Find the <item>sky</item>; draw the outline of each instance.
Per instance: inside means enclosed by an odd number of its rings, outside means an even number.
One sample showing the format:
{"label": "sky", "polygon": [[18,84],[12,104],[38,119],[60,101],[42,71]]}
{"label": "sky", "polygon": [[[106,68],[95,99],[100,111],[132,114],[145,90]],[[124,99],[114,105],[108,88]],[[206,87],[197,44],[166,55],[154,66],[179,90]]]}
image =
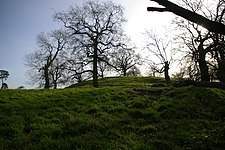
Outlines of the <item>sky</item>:
{"label": "sky", "polygon": [[[38,47],[36,43],[36,37],[41,31],[46,33],[58,28],[61,25],[53,20],[53,16],[54,12],[65,11],[72,5],[80,4],[84,2],[84,0],[0,0],[0,70],[5,70],[9,71],[9,78],[5,82],[8,84],[9,88],[18,88],[19,86],[23,86],[26,88],[32,88],[28,83],[28,78],[25,74],[28,69],[24,64],[24,56],[36,50]],[[166,25],[170,24],[171,21],[174,15],[170,13],[147,12],[147,6],[158,6],[157,4],[148,0],[111,0],[114,2],[122,5],[125,9],[125,18],[128,20],[124,27],[126,33],[132,40],[136,45],[139,49],[141,47],[144,40],[143,37],[143,33],[148,29],[155,29],[158,31]]]}

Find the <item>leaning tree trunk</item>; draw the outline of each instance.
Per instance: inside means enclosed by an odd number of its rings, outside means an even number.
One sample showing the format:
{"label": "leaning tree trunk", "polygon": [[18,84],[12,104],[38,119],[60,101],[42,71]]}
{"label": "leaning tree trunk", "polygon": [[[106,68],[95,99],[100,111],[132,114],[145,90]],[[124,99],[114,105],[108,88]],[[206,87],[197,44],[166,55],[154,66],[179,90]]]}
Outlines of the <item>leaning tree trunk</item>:
{"label": "leaning tree trunk", "polygon": [[203,47],[203,43],[201,42],[198,48],[199,56],[199,57],[198,61],[201,75],[201,81],[210,81],[209,69],[208,68],[206,60],[205,61],[206,54]]}
{"label": "leaning tree trunk", "polygon": [[98,53],[97,42],[95,42],[94,45],[94,49],[93,64],[93,87],[98,87],[98,72],[97,67],[98,57]]}
{"label": "leaning tree trunk", "polygon": [[166,82],[170,82],[169,69],[169,64],[167,60],[165,63],[164,61],[164,74]]}
{"label": "leaning tree trunk", "polygon": [[148,7],[147,10],[150,11],[161,11],[159,12],[167,11],[171,12],[188,20],[204,27],[210,31],[216,33],[225,34],[225,25],[221,23],[214,21],[212,21],[196,13],[179,6],[167,0],[149,0],[152,1],[156,2],[160,5],[164,6],[166,8],[162,8]]}

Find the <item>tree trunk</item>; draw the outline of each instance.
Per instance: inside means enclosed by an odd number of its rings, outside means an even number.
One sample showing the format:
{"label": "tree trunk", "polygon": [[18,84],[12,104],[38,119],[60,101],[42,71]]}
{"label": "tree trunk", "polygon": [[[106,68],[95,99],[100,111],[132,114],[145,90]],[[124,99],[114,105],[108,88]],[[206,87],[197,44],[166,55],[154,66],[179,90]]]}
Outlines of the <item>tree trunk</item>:
{"label": "tree trunk", "polygon": [[54,87],[54,89],[57,89],[57,81],[55,80],[53,81]]}
{"label": "tree trunk", "polygon": [[104,70],[100,68],[100,76],[103,80],[104,76]]}
{"label": "tree trunk", "polygon": [[97,89],[98,85],[98,72],[97,67],[98,57],[98,53],[97,42],[95,42],[94,45],[94,49],[93,64],[93,87],[96,87]]}
{"label": "tree trunk", "polygon": [[225,34],[225,25],[221,23],[213,21],[210,20],[196,13],[181,7],[167,0],[150,0],[159,4],[160,5],[164,6],[166,8],[160,8],[148,7],[147,10],[150,11],[167,11],[172,12],[177,15],[182,17],[188,20],[204,27],[210,31],[213,32],[223,34]]}
{"label": "tree trunk", "polygon": [[123,76],[127,76],[127,73],[125,68],[123,71]]}
{"label": "tree trunk", "polygon": [[164,68],[164,74],[166,82],[170,82],[169,69],[169,64],[167,60],[164,64],[165,65]]}
{"label": "tree trunk", "polygon": [[198,61],[200,69],[201,75],[201,81],[210,81],[210,77],[208,71],[208,67],[206,62],[205,59],[201,58],[200,57],[202,56],[199,56],[199,61]]}
{"label": "tree trunk", "polygon": [[45,65],[44,70],[45,84],[44,88],[47,89],[51,88],[50,87],[50,80],[49,82],[50,78],[49,80],[49,74],[47,65]]}
{"label": "tree trunk", "polygon": [[206,55],[206,54],[203,47],[203,43],[201,42],[198,48],[199,56],[199,57],[198,61],[201,75],[201,81],[210,81],[210,75],[209,75],[207,63],[205,59]]}
{"label": "tree trunk", "polygon": [[218,69],[217,76],[220,81],[221,82],[225,83],[225,60],[221,60],[223,59],[219,60],[218,67]]}

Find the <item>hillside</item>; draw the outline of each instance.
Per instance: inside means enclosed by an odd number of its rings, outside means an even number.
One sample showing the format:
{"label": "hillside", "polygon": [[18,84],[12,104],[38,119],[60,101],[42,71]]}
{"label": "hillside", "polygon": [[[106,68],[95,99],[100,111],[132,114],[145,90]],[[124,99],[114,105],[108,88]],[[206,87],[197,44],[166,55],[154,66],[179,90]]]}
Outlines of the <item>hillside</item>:
{"label": "hillside", "polygon": [[70,86],[70,88],[55,90],[0,90],[0,149],[17,149],[21,150],[28,149],[97,149],[135,149],[139,150],[146,149],[154,150],[193,149],[214,149],[219,150],[225,149],[225,90],[189,86],[185,87],[177,88],[169,86],[157,87],[151,87],[152,84],[164,85],[163,78],[141,77],[121,77],[119,78],[104,78],[99,81],[100,87],[96,89],[91,87],[91,81],[85,82]]}

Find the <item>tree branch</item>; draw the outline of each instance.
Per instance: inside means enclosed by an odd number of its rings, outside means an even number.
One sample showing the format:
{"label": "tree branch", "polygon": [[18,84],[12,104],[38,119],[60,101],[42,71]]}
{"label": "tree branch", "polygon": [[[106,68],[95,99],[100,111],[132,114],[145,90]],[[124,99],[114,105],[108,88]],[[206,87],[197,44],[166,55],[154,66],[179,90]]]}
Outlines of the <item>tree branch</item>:
{"label": "tree branch", "polygon": [[164,6],[166,8],[160,8],[148,7],[147,10],[150,11],[157,11],[159,10],[161,12],[167,10],[165,11],[169,11],[190,21],[200,25],[212,32],[216,33],[225,34],[225,25],[221,23],[213,21],[210,20],[204,17],[203,16],[191,11],[181,7],[167,0],[151,0],[149,1],[153,1],[159,4],[160,5]]}
{"label": "tree branch", "polygon": [[165,8],[151,7],[147,7],[147,10],[150,11],[155,11],[162,12],[169,11],[169,9]]}

